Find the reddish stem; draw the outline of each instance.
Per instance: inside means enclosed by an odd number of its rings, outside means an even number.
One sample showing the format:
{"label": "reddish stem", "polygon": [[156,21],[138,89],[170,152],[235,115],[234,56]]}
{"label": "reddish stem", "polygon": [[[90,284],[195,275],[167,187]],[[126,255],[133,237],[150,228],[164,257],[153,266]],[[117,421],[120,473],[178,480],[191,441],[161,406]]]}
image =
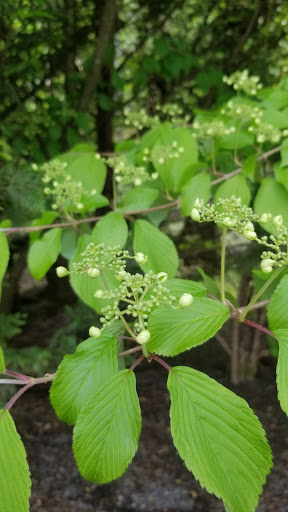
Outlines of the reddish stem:
{"label": "reddish stem", "polygon": [[249,320],[245,318],[243,319],[243,323],[247,324],[259,330],[264,332],[269,335],[277,339],[275,335],[274,335],[272,331],[262,326],[261,325]]}
{"label": "reddish stem", "polygon": [[142,354],[132,365],[129,369],[131,371],[133,371],[143,360],[144,358],[145,360],[145,356]]}
{"label": "reddish stem", "polygon": [[151,353],[150,358],[155,360],[156,361],[166,369],[169,371],[173,370],[172,369],[172,367],[166,363],[166,362],[156,355]]}
{"label": "reddish stem", "polygon": [[21,380],[25,381],[29,381],[30,383],[31,377],[27,376],[23,374],[6,369],[2,372],[2,373],[6,375],[9,375]]}

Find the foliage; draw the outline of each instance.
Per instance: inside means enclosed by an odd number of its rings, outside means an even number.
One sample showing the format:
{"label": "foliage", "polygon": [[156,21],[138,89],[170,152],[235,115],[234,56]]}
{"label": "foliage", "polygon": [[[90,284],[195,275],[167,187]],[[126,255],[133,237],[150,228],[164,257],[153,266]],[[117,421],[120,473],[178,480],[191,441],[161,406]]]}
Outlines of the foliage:
{"label": "foliage", "polygon": [[[9,411],[21,394],[37,383],[53,382],[50,393],[52,405],[60,419],[74,426],[73,450],[81,475],[96,483],[108,482],[122,475],[136,453],[141,427],[141,414],[135,383],[135,368],[145,359],[159,363],[168,370],[168,387],[171,397],[171,433],[177,450],[202,486],[223,500],[227,512],[254,511],[271,465],[271,451],[260,423],[245,401],[204,374],[183,366],[171,367],[159,357],[180,354],[211,339],[230,320],[238,325],[247,324],[277,338],[279,345],[277,382],[280,405],[287,414],[287,320],[286,315],[287,278],[288,182],[287,178],[288,84],[284,78],[277,88],[262,86],[261,80],[244,69],[223,79],[220,71],[203,72],[209,59],[187,57],[187,43],[183,35],[183,12],[173,0],[168,6],[175,19],[170,36],[144,38],[145,51],[130,55],[130,67],[125,69],[125,51],[117,69],[107,69],[115,57],[107,42],[102,63],[119,98],[119,105],[130,103],[125,124],[137,132],[117,147],[117,155],[95,153],[95,144],[79,144],[88,139],[93,115],[111,111],[111,100],[103,84],[97,82],[97,101],[89,102],[89,69],[93,68],[94,25],[90,23],[95,12],[92,2],[73,2],[67,16],[55,16],[59,9],[29,11],[30,2],[6,15],[4,50],[9,53],[9,65],[5,66],[7,82],[20,72],[14,58],[19,51],[22,59],[22,77],[13,90],[3,91],[2,114],[12,122],[18,116],[22,122],[2,135],[6,143],[3,158],[8,161],[11,147],[18,165],[25,171],[27,159],[41,190],[38,212],[34,216],[24,208],[20,226],[9,226],[16,217],[4,214],[0,234],[1,251],[0,276],[1,282],[9,261],[7,236],[20,231],[31,234],[27,263],[33,277],[40,281],[59,260],[56,272],[60,279],[68,277],[75,292],[95,313],[88,339],[79,344],[74,353],[65,356],[56,373],[34,378],[8,369],[1,351],[0,368],[3,375],[2,384],[14,382],[22,386],[6,406],[0,419],[0,444],[5,447],[3,473],[11,472],[13,490],[5,476],[3,483],[3,512],[10,512],[11,505],[20,512],[28,510],[30,478],[24,450]],[[203,282],[181,279],[178,252],[174,241],[158,227],[174,206],[198,223],[215,222],[221,241],[220,290],[202,268]],[[245,251],[256,246],[249,271],[261,269],[261,285],[242,307],[237,290],[231,298],[227,292],[226,242],[233,234]],[[164,94],[167,83],[176,85],[185,77],[192,80],[192,91],[202,84],[201,99],[215,85],[218,93],[215,109],[200,109],[195,99],[187,101],[185,111],[169,102],[169,94]],[[196,1],[186,3],[189,13],[199,10],[204,21],[203,38],[196,35],[201,23],[190,25],[192,40],[201,47],[223,28],[218,16],[226,2],[211,10]],[[138,100],[144,87],[145,102],[152,89],[152,78],[162,78],[154,106],[136,116],[132,108],[134,95]],[[140,28],[132,42],[141,39],[144,19],[146,34],[152,11],[165,24],[165,9],[149,1],[140,11]],[[268,305],[269,329],[251,319],[251,312]],[[79,41],[71,59],[61,67],[67,43],[65,27],[69,17],[67,39]],[[122,367],[118,360],[139,350],[143,353],[128,369]],[[235,48],[235,61],[247,45],[250,53],[254,43],[248,32],[241,48]],[[123,2],[120,18],[137,13],[138,3],[128,6]],[[39,56],[47,56],[48,75],[37,63]],[[245,3],[245,12],[238,27],[244,27],[252,6]],[[25,40],[33,40],[34,52],[28,60]],[[35,110],[33,121],[21,135],[22,126]],[[101,48],[101,24],[97,29],[97,48]],[[279,17],[278,10],[267,28],[267,34]],[[11,51],[9,39],[14,36],[15,52]],[[124,351],[123,340],[135,345]],[[39,72],[35,82],[33,66]],[[279,281],[275,291],[270,285]],[[262,33],[254,39],[259,44]],[[196,225],[186,220],[192,230]],[[151,58],[155,48],[157,59]],[[221,64],[221,54],[215,60]]]}

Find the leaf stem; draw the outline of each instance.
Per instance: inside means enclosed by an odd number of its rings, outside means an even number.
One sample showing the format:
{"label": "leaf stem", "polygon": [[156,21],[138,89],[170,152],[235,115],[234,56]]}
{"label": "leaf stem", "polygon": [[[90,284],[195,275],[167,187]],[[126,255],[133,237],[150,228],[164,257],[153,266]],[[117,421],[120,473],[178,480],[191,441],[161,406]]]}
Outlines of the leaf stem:
{"label": "leaf stem", "polygon": [[227,230],[225,227],[223,230],[222,240],[221,259],[221,299],[224,304],[225,304],[225,266],[226,246],[226,240]]}
{"label": "leaf stem", "polygon": [[260,297],[281,272],[284,269],[281,267],[276,270],[265,283],[261,288],[252,298],[242,313],[239,317],[239,321],[242,322],[251,308],[257,301]]}
{"label": "leaf stem", "polygon": [[132,337],[134,341],[135,339],[136,341],[136,337],[135,334],[126,321],[122,313],[120,312],[119,314],[120,318],[126,329]]}
{"label": "leaf stem", "polygon": [[145,358],[146,357],[142,354],[132,365],[129,369],[131,371],[133,371]]}
{"label": "leaf stem", "polygon": [[156,361],[166,369],[169,371],[173,370],[172,369],[172,367],[166,363],[166,362],[156,355],[154,354],[152,354],[148,357]]}
{"label": "leaf stem", "polygon": [[249,320],[245,318],[243,319],[243,323],[247,324],[259,330],[264,332],[269,335],[277,339],[276,337],[271,330],[268,329],[259,324]]}

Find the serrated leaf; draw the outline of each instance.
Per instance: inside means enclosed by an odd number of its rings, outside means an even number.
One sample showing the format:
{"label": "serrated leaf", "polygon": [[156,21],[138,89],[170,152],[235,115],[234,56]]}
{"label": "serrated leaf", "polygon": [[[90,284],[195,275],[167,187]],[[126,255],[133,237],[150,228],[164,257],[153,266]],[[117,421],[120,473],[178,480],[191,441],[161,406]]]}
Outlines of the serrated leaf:
{"label": "serrated leaf", "polygon": [[183,309],[175,310],[167,306],[161,306],[150,315],[147,328],[151,334],[150,340],[147,344],[147,348],[149,352],[169,356],[173,356],[178,354],[203,343],[213,336],[220,328],[230,315],[229,309],[222,303],[209,298],[199,297],[195,297],[192,305]]}
{"label": "serrated leaf", "polygon": [[185,293],[189,293],[195,296],[202,297],[206,295],[207,291],[206,287],[202,283],[194,281],[176,278],[172,279],[168,279],[163,285],[168,288],[172,295],[176,297],[176,300],[179,300],[181,296]]}
{"label": "serrated leaf", "polygon": [[181,210],[183,215],[190,215],[192,209],[195,201],[198,198],[204,201],[204,205],[209,199],[211,194],[210,180],[210,176],[205,173],[200,173],[193,177],[185,186],[182,190],[181,205]]}
{"label": "serrated leaf", "polygon": [[254,512],[258,502],[258,497],[271,467],[271,451],[266,439],[264,431],[258,419],[245,401],[206,375],[193,369],[185,367],[175,367],[169,372],[168,387],[171,397],[171,431],[174,443],[186,465],[203,487],[223,500],[226,510],[230,512]]}
{"label": "serrated leaf", "polygon": [[277,329],[273,331],[278,341],[279,347],[277,367],[277,380],[278,398],[281,407],[284,412],[288,415],[288,324],[286,329]]}
{"label": "serrated leaf", "polygon": [[143,220],[137,220],[134,226],[133,243],[134,253],[141,252],[148,256],[147,262],[140,265],[144,272],[152,271],[157,274],[158,272],[162,271],[167,273],[169,277],[174,277],[178,268],[178,256],[176,248],[171,239],[147,221]]}
{"label": "serrated leaf", "polygon": [[5,369],[5,365],[4,354],[2,349],[0,346],[0,375]]}
{"label": "serrated leaf", "polygon": [[56,412],[57,416],[63,421],[71,425],[75,424],[79,413],[81,409],[109,378],[117,372],[118,366],[116,344],[116,337],[109,334],[103,333],[99,339],[89,338],[78,345],[76,352],[65,356],[58,369],[54,380],[50,390],[50,395],[51,403]]}
{"label": "serrated leaf", "polygon": [[248,205],[250,201],[250,191],[245,179],[244,176],[236,175],[223,183],[219,186],[215,194],[214,199],[215,204],[220,198],[225,199],[229,198],[233,196],[241,198],[243,205]]}
{"label": "serrated leaf", "polygon": [[53,228],[45,233],[41,239],[34,242],[30,247],[28,254],[28,260],[27,260],[29,271],[30,269],[31,274],[35,280],[41,280],[53,264],[57,259],[61,249],[61,239],[62,229],[58,228]]}
{"label": "serrated leaf", "polygon": [[97,223],[93,229],[92,234],[92,241],[96,244],[103,243],[107,246],[113,247],[116,245],[123,247],[127,241],[128,233],[128,229],[126,221],[120,213],[111,212],[107,214],[99,221]]}
{"label": "serrated leaf", "polygon": [[[288,211],[287,207],[288,201],[288,192],[284,186],[278,183],[272,178],[268,177],[263,179],[256,195],[254,202],[254,210],[256,214],[260,216],[264,213],[271,213],[273,216],[282,215],[285,226],[288,227]],[[263,224],[263,228],[270,233],[276,235],[278,231],[270,220],[267,224]]]}
{"label": "serrated leaf", "polygon": [[121,370],[109,380],[80,412],[74,430],[74,439],[73,450],[80,473],[86,479],[96,483],[103,483],[112,481],[122,475],[134,456],[138,446],[138,441],[141,429],[141,413],[136,388],[135,374],[129,370]]}
{"label": "serrated leaf", "polygon": [[0,434],[0,488],[1,512],[29,512],[29,501],[31,484],[29,468],[27,462],[25,449],[9,411],[5,411],[2,417],[3,410],[0,410]]}
{"label": "serrated leaf", "polygon": [[138,187],[137,188],[131,189],[126,192],[122,200],[119,205],[118,209],[125,212],[135,211],[140,210],[144,210],[151,207],[157,198],[159,194],[158,190],[152,188]]}
{"label": "serrated leaf", "polygon": [[6,234],[4,232],[0,232],[0,298],[1,300],[2,282],[3,278],[5,274],[8,264],[10,256],[9,246]]}
{"label": "serrated leaf", "polygon": [[285,275],[281,280],[272,296],[271,300],[268,307],[268,314],[269,328],[273,331],[280,329],[288,329],[288,310],[287,306],[288,286],[288,275]]}
{"label": "serrated leaf", "polygon": [[[158,131],[159,137],[153,148],[151,156],[153,165],[162,179],[165,186],[168,190],[174,193],[179,193],[184,185],[192,177],[194,170],[194,165],[198,160],[198,148],[197,143],[190,132],[185,128],[173,128],[167,123],[163,123],[160,130]],[[166,153],[170,154],[173,152],[177,154],[177,158],[169,158]],[[181,147],[183,150],[181,153],[176,150]],[[177,145],[175,149],[173,143]],[[164,162],[161,161],[164,157]]]}

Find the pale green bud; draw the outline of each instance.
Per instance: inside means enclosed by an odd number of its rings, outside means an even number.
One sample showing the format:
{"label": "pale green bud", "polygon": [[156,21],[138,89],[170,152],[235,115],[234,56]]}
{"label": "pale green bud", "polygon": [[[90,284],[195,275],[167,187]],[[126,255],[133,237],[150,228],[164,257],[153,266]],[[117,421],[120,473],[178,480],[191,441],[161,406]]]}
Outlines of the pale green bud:
{"label": "pale green bud", "polygon": [[257,238],[257,234],[253,231],[247,229],[247,230],[244,231],[243,235],[249,240],[255,240]]}
{"label": "pale green bud", "polygon": [[135,186],[140,186],[142,184],[142,180],[139,178],[135,178],[134,183]]}
{"label": "pale green bud", "polygon": [[34,171],[37,171],[38,169],[38,165],[35,163],[34,162],[31,166]]}
{"label": "pale green bud", "polygon": [[79,210],[83,209],[84,206],[83,203],[78,202],[77,204],[76,202],[76,206]]}
{"label": "pale green bud", "polygon": [[230,228],[234,227],[237,222],[237,220],[235,219],[231,219],[230,217],[226,217],[223,219],[223,223],[225,227]]}
{"label": "pale green bud", "polygon": [[274,226],[278,228],[281,227],[282,223],[283,223],[283,219],[281,215],[280,215],[273,217],[273,222]]}
{"label": "pale green bud", "polygon": [[151,174],[151,178],[154,180],[156,180],[158,177],[158,172],[155,172]]}
{"label": "pale green bud", "polygon": [[197,209],[201,208],[203,206],[203,202],[205,202],[201,199],[197,198],[196,199],[194,203],[193,207]]}
{"label": "pale green bud", "polygon": [[140,345],[147,343],[150,339],[151,335],[149,331],[145,329],[144,329],[137,335],[136,340]]}
{"label": "pale green bud", "polygon": [[70,274],[69,273],[69,272],[67,268],[63,266],[60,266],[56,268],[56,273],[59,278],[65,277]]}
{"label": "pale green bud", "polygon": [[120,270],[116,276],[116,278],[120,281],[124,280],[126,276],[126,271],[122,270],[121,271]]}
{"label": "pale green bud", "polygon": [[266,274],[270,273],[273,269],[272,264],[273,266],[274,262],[272,259],[270,259],[266,258],[268,259],[263,259],[260,264],[260,267],[262,271]]}
{"label": "pale green bud", "polygon": [[200,220],[200,214],[197,208],[192,208],[191,212],[191,216],[192,220],[193,220],[197,222],[201,221]]}
{"label": "pale green bud", "polygon": [[260,222],[265,224],[266,223],[271,219],[271,214],[269,213],[263,213],[260,218],[259,221]]}
{"label": "pale green bud", "polygon": [[94,296],[95,298],[102,299],[104,295],[104,291],[99,289],[95,291]]}
{"label": "pale green bud", "polygon": [[168,277],[167,273],[163,272],[159,272],[157,275],[158,280],[162,283],[164,283],[168,278]]}
{"label": "pale green bud", "polygon": [[99,338],[101,335],[101,331],[98,327],[92,326],[91,326],[89,330],[89,335],[90,337]]}
{"label": "pale green bud", "polygon": [[179,302],[179,306],[180,308],[184,308],[190,306],[193,302],[193,296],[189,293],[185,293],[180,297]]}
{"label": "pale green bud", "polygon": [[161,164],[165,163],[164,162],[164,158],[162,157],[161,157],[158,159],[158,163]]}
{"label": "pale green bud", "polygon": [[147,259],[147,255],[142,254],[144,253],[139,252],[135,254],[134,258],[137,263],[142,264],[146,263]]}
{"label": "pale green bud", "polygon": [[253,231],[254,231],[254,226],[252,222],[249,221],[245,224],[244,228],[245,232],[246,230]]}
{"label": "pale green bud", "polygon": [[87,270],[87,275],[92,278],[95,278],[99,276],[100,272],[100,270],[96,267],[92,268],[92,267]]}

